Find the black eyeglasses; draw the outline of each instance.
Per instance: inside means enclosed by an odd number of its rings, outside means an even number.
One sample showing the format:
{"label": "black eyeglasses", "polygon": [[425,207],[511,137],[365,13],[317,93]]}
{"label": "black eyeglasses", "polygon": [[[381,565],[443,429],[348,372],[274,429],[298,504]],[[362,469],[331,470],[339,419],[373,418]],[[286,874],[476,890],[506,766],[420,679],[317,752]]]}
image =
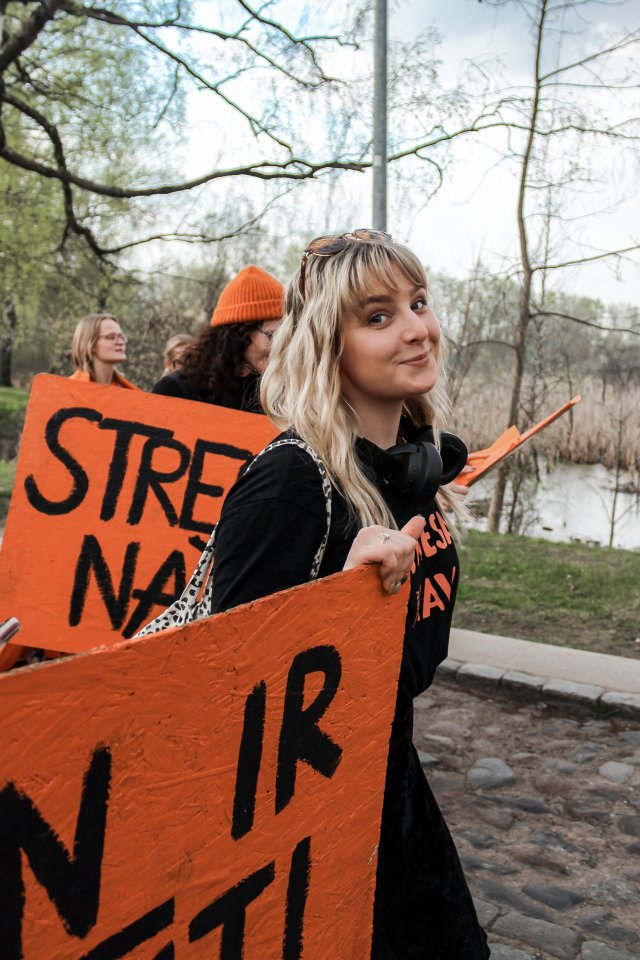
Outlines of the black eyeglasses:
{"label": "black eyeglasses", "polygon": [[381,241],[392,242],[392,237],[389,233],[366,228],[360,228],[342,235],[319,237],[313,240],[304,251],[301,262],[300,275],[300,291],[303,298],[305,294],[305,281],[306,265],[310,255],[328,257],[339,253],[345,249],[350,241]]}

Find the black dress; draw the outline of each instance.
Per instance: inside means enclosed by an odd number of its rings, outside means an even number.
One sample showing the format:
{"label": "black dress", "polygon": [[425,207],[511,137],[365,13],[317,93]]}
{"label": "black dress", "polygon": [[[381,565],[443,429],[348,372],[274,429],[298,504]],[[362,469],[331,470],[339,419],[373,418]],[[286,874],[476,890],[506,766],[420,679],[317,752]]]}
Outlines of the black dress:
{"label": "black dress", "polygon": [[[459,575],[458,556],[444,520],[433,501],[424,512],[427,524],[418,546],[412,571],[396,709],[390,740],[377,869],[372,960],[486,960],[490,954],[485,935],[480,927],[453,841],[424,775],[412,740],[413,698],[430,686],[437,666],[447,656],[450,625]],[[247,474],[241,476],[226,498],[218,526],[213,586],[213,610],[219,612],[307,581],[316,551],[326,531],[325,501],[318,469],[307,453],[295,446],[282,446],[261,457]],[[319,575],[326,576],[342,569],[358,527],[341,493],[333,487],[331,528]],[[401,528],[416,512],[376,476],[362,452],[363,462]]]}

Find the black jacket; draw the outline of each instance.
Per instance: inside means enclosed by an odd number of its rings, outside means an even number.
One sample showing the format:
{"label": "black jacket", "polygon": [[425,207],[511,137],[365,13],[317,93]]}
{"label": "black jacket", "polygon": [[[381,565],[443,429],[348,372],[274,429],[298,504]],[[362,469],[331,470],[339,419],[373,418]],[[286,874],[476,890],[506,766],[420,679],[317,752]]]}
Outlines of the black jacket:
{"label": "black jacket", "polygon": [[[325,500],[318,468],[306,452],[295,446],[282,446],[266,453],[230,490],[224,504],[216,538],[216,561],[213,584],[213,610],[219,612],[307,581],[314,557],[326,530]],[[459,575],[459,565],[456,551],[444,519],[433,500],[425,511],[426,527],[418,547],[411,583],[405,630],[405,645],[400,686],[405,698],[414,698],[431,684],[437,665],[447,657],[449,632]],[[342,494],[333,487],[331,528],[319,576],[325,576],[342,570],[348,553],[359,527]],[[374,474],[371,473],[400,528],[418,511],[407,504]]]}
{"label": "black jacket", "polygon": [[189,379],[179,369],[164,375],[154,386],[151,392],[155,394],[193,400],[251,412],[261,412],[259,397],[259,386],[260,378],[258,374],[252,373],[244,377],[236,376],[233,390],[230,395],[223,398],[214,396],[213,394],[195,390]]}
{"label": "black jacket", "polygon": [[[445,521],[433,501],[426,510],[426,526],[417,551],[408,603],[398,697],[390,741],[378,857],[371,960],[485,960],[490,956],[485,935],[480,927],[453,841],[424,775],[412,738],[413,712],[412,698],[431,684],[437,665],[446,657],[451,618],[459,575],[458,558]],[[213,585],[214,610],[218,612],[307,581],[314,558],[326,530],[325,502],[319,470],[308,454],[296,446],[282,446],[264,455],[237,481],[225,500],[217,533]],[[333,487],[331,528],[319,576],[340,571],[359,527],[340,492]],[[399,527],[416,513],[372,473]]]}

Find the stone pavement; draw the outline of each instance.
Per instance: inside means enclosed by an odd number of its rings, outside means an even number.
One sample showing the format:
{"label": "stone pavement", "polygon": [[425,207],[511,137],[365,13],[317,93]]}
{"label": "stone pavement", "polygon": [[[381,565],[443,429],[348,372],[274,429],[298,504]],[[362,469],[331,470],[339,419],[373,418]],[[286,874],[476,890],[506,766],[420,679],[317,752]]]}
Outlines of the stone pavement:
{"label": "stone pavement", "polygon": [[605,716],[603,707],[518,699],[508,686],[489,691],[465,686],[444,671],[432,688],[416,700],[414,738],[423,766],[454,836],[483,925],[488,932],[494,960],[640,960],[640,722],[618,714]]}

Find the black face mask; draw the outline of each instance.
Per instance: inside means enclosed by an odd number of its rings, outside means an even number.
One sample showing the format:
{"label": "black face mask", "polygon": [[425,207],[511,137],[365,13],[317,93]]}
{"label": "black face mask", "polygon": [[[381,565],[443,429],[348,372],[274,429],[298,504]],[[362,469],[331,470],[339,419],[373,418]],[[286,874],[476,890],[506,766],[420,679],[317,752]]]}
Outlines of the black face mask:
{"label": "black face mask", "polygon": [[435,447],[433,429],[429,426],[416,429],[410,442],[399,444],[384,451],[370,441],[361,439],[357,443],[362,457],[389,486],[392,490],[417,507],[424,506],[436,496],[439,486],[455,480],[467,462],[468,450],[463,441],[452,433],[440,432],[440,451]]}

